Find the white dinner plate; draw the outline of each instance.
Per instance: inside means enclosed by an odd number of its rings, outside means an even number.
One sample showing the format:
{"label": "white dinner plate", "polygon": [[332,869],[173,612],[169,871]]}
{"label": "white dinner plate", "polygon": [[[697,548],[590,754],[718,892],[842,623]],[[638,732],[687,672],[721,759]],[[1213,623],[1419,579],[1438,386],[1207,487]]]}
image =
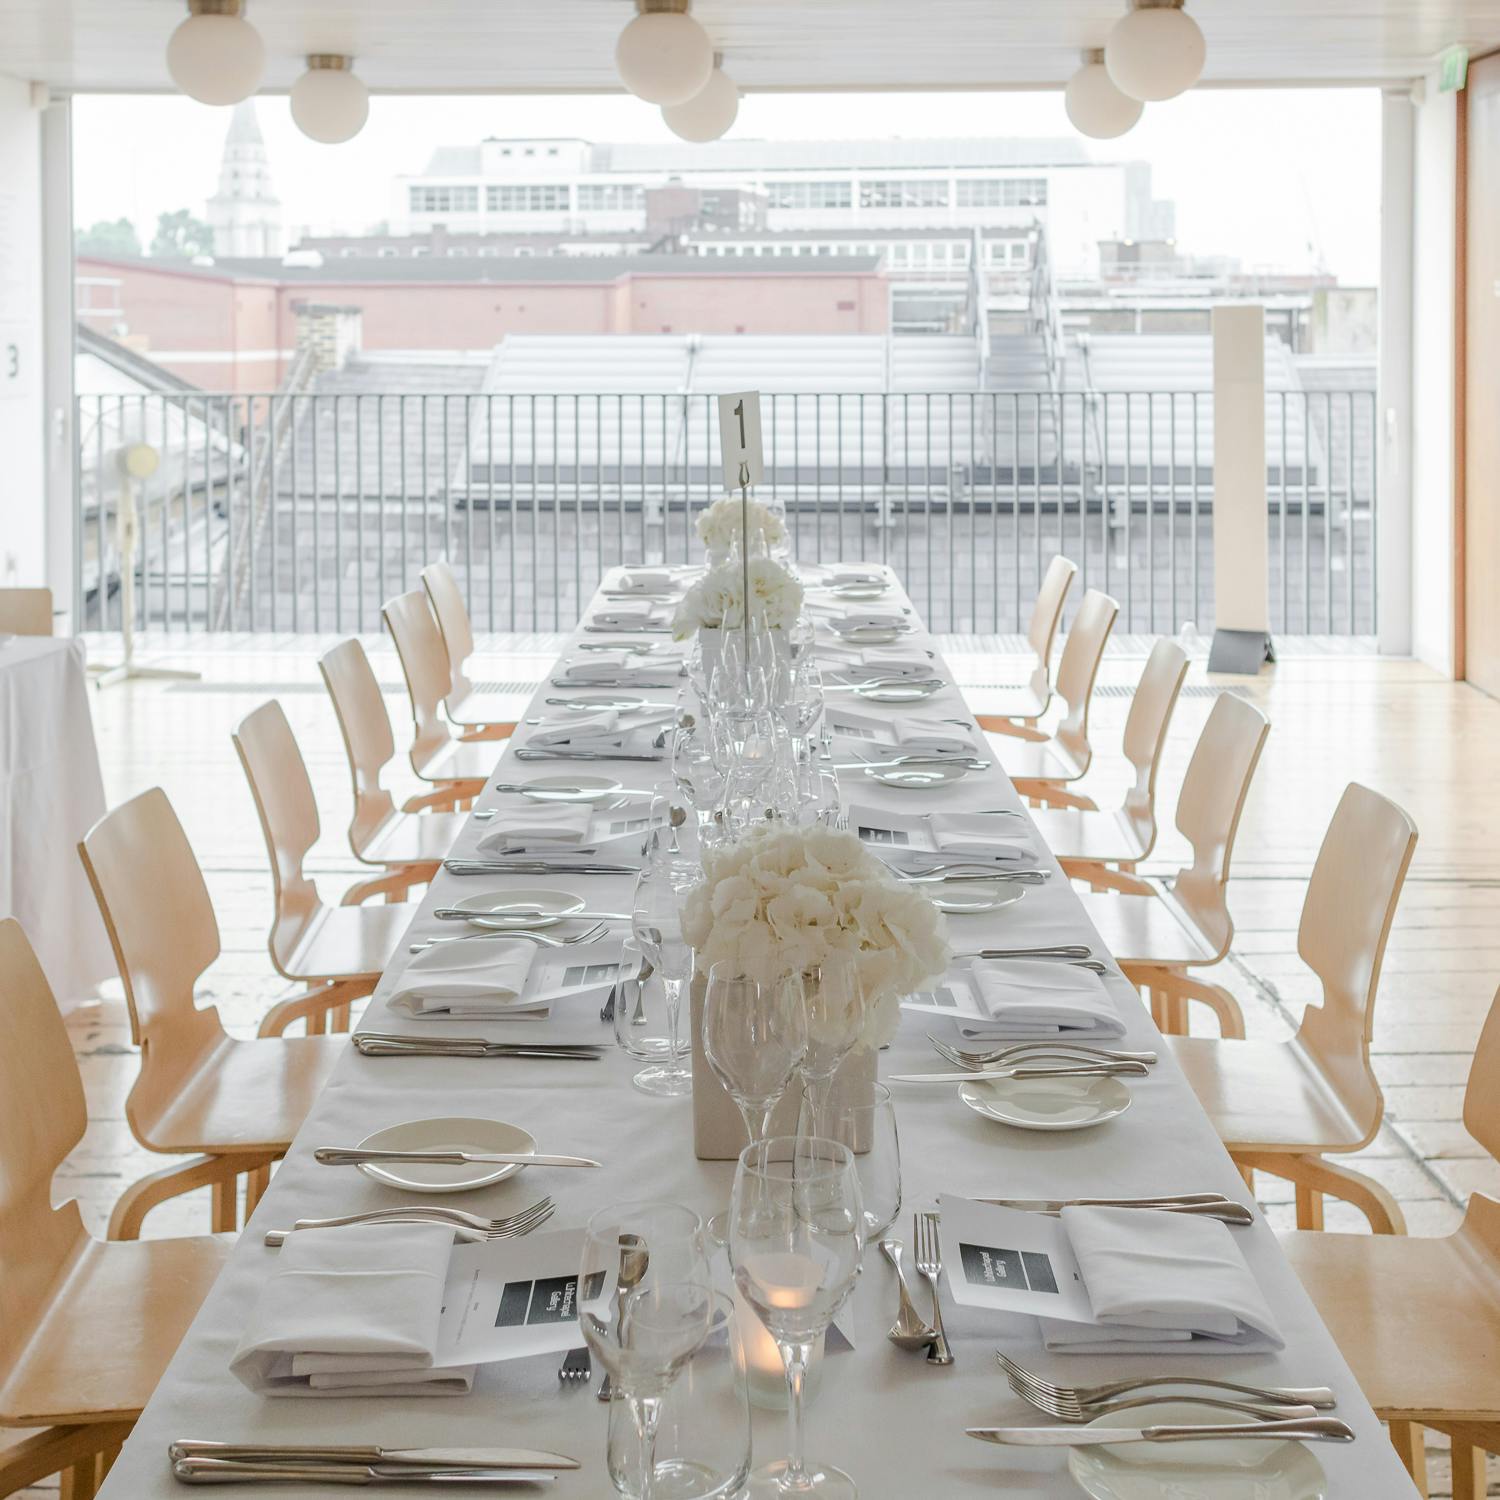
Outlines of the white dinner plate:
{"label": "white dinner plate", "polygon": [[[361,1149],[404,1150],[459,1150],[474,1153],[535,1153],[535,1139],[519,1126],[490,1119],[455,1117],[418,1120],[391,1126],[371,1134],[358,1143]],[[467,1191],[491,1185],[522,1171],[519,1165],[478,1165],[407,1162],[386,1164],[362,1163],[358,1169],[373,1180],[404,1191],[423,1193],[450,1193]]]}
{"label": "white dinner plate", "polygon": [[[510,889],[492,891],[464,897],[452,903],[455,908],[471,913],[469,920],[474,926],[497,930],[518,929],[533,930],[556,925],[572,914],[583,909],[586,903],[583,897],[569,891],[554,889]],[[539,908],[542,916],[518,916],[513,909],[519,907]]]}
{"label": "white dinner plate", "polygon": [[599,803],[622,791],[622,784],[614,778],[570,773],[532,779],[524,784],[522,794],[533,800],[574,803]]}
{"label": "white dinner plate", "polygon": [[[1068,1463],[1072,1477],[1092,1500],[1327,1500],[1326,1475],[1318,1458],[1304,1443],[1223,1439],[1166,1444],[1134,1444],[1070,1449]],[[1143,1408],[1123,1416],[1099,1418],[1089,1426],[1105,1427],[1129,1420],[1145,1425],[1200,1424],[1249,1419],[1187,1401]]]}
{"label": "white dinner plate", "polygon": [[864,601],[879,599],[888,591],[888,585],[881,583],[853,583],[855,584],[833,585],[830,590],[834,597],[847,600]]}
{"label": "white dinner plate", "polygon": [[864,775],[886,786],[910,790],[923,790],[939,788],[957,781],[967,775],[968,769],[964,764],[955,762],[933,762],[919,765],[896,766],[881,768],[865,767]]}
{"label": "white dinner plate", "polygon": [[857,627],[838,632],[844,642],[857,645],[885,645],[897,641],[903,632],[892,627],[875,627]]}
{"label": "white dinner plate", "polygon": [[1018,882],[998,882],[992,885],[966,882],[942,882],[926,887],[926,893],[940,911],[949,914],[974,914],[987,913],[1016,903],[1026,896],[1026,887]]}
{"label": "white dinner plate", "polygon": [[907,683],[894,683],[878,686],[855,686],[854,690],[858,695],[875,702],[893,704],[912,702],[924,699],[943,690],[945,684],[935,678]]}
{"label": "white dinner plate", "polygon": [[960,1086],[960,1097],[966,1105],[985,1117],[1007,1125],[1038,1131],[1069,1131],[1092,1127],[1121,1115],[1131,1104],[1130,1092],[1119,1078],[980,1079]]}
{"label": "white dinner plate", "polygon": [[566,713],[631,712],[645,707],[647,700],[640,697],[623,697],[613,694],[599,694],[580,697],[553,705]]}

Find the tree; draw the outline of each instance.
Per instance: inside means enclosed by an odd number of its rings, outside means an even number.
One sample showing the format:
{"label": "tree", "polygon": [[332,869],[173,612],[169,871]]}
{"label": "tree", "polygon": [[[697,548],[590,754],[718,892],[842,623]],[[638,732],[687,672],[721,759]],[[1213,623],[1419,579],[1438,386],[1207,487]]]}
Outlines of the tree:
{"label": "tree", "polygon": [[112,221],[98,221],[88,228],[75,231],[75,246],[78,253],[138,257],[142,254],[140,240],[134,225],[128,218],[122,217]]}
{"label": "tree", "polygon": [[213,234],[210,227],[185,209],[159,214],[156,233],[149,250],[152,257],[186,259],[213,254]]}

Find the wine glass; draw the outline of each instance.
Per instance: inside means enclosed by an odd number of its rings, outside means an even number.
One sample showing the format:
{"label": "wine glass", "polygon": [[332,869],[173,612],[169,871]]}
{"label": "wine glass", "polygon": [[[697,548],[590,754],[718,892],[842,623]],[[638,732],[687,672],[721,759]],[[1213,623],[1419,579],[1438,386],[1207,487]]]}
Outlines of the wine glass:
{"label": "wine glass", "polygon": [[[877,1241],[895,1221],[903,1205],[899,1140],[895,1112],[889,1089],[880,1083],[865,1084],[851,1094],[837,1093],[821,1114],[821,1129],[825,1138],[835,1140],[851,1149],[860,1186],[866,1245]],[[812,1135],[811,1109],[804,1098],[799,1120],[799,1134]]]}
{"label": "wine glass", "polygon": [[649,1500],[653,1488],[655,1435],[663,1401],[677,1375],[707,1338],[716,1301],[699,1216],[678,1204],[635,1201],[598,1211],[586,1226],[578,1286],[579,1324],[585,1343],[610,1375],[612,1387],[629,1407],[638,1440],[634,1464],[622,1463],[616,1478],[616,1490],[634,1500]]}
{"label": "wine glass", "polygon": [[834,954],[804,973],[802,988],[807,1018],[807,1044],[799,1067],[813,1127],[811,1135],[822,1135],[821,1116],[827,1103],[838,1067],[860,1040],[866,1019],[866,1002],[858,965],[852,955]]}
{"label": "wine glass", "polygon": [[850,1150],[838,1141],[800,1137],[772,1137],[745,1147],[738,1161],[730,1214],[729,1252],[737,1289],[761,1319],[779,1347],[787,1373],[789,1397],[789,1456],[753,1471],[746,1494],[752,1500],[782,1500],[789,1496],[814,1496],[824,1500],[856,1500],[857,1490],[847,1473],[829,1466],[806,1466],[803,1455],[803,1390],[813,1346],[852,1290],[860,1268],[865,1239],[859,1182]]}
{"label": "wine glass", "polygon": [[691,1093],[691,1071],[683,1060],[679,1037],[682,985],[691,975],[692,951],[682,931],[681,910],[689,892],[702,878],[701,866],[658,852],[638,876],[632,910],[632,936],[661,978],[665,995],[669,1048],[662,1060],[638,1072],[633,1080],[636,1087],[651,1094],[674,1097]]}
{"label": "wine glass", "polygon": [[746,975],[738,963],[723,960],[710,967],[701,1028],[705,1059],[740,1109],[749,1143],[762,1139],[768,1133],[770,1116],[797,1069],[807,1043],[806,1015],[798,975],[763,981]]}

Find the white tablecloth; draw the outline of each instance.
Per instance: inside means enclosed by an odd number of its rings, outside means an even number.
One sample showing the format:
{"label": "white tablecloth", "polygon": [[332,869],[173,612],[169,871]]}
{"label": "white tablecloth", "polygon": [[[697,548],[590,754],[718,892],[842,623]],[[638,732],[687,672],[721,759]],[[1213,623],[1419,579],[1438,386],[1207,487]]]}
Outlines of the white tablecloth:
{"label": "white tablecloth", "polygon": [[82,641],[19,635],[0,644],[0,915],[13,915],[23,924],[62,1008],[67,1009],[116,972],[108,940],[77,851],[77,843],[106,809],[89,706]]}
{"label": "white tablecloth", "polygon": [[[599,1063],[363,1058],[351,1050],[319,1101],[105,1485],[106,1500],[138,1500],[173,1493],[165,1449],[175,1438],[431,1445],[521,1444],[574,1454],[586,1465],[548,1488],[556,1497],[601,1497],[612,1493],[603,1466],[607,1412],[588,1386],[559,1384],[556,1356],[481,1369],[473,1395],[450,1399],[295,1400],[254,1397],[227,1372],[245,1312],[275,1262],[261,1232],[309,1216],[387,1206],[399,1196],[353,1172],[333,1172],[310,1161],[314,1145],[349,1143],[382,1126],[426,1116],[479,1115],[515,1121],[534,1133],[542,1150],[587,1154],[605,1162],[600,1172],[532,1174],[464,1197],[462,1206],[484,1214],[512,1212],[546,1191],[558,1201],[555,1227],[577,1226],[594,1207],[635,1196],[671,1197],[709,1214],[727,1202],[733,1164],[699,1162],[692,1153],[691,1101],[647,1098],[629,1085],[636,1062],[613,1050]],[[1041,1419],[1010,1394],[992,1358],[995,1346],[1058,1378],[1088,1383],[1162,1365],[1163,1359],[1044,1355],[1036,1325],[944,1305],[957,1363],[944,1370],[896,1349],[882,1337],[897,1308],[893,1275],[873,1248],[841,1324],[855,1340],[855,1353],[832,1357],[808,1416],[808,1453],[849,1470],[866,1500],[997,1494],[1026,1500],[1077,1495],[1061,1451],[990,1447],[962,1436],[965,1425],[1034,1424]],[[1065,1196],[1216,1190],[1244,1199],[1243,1183],[1130,986],[1115,972],[1109,981],[1127,1020],[1126,1047],[1163,1053],[1148,1079],[1131,1080],[1134,1107],[1102,1129],[1059,1135],[1024,1134],[978,1118],[947,1087],[897,1088],[907,1211],[895,1230],[910,1244],[910,1210],[943,1191],[976,1195]],[[1415,1493],[1379,1425],[1263,1221],[1235,1233],[1287,1337],[1279,1356],[1171,1358],[1172,1370],[1337,1390],[1338,1412],[1359,1434],[1353,1446],[1316,1446],[1336,1500],[1385,1500]],[[1069,885],[1057,873],[1014,906],[957,924],[960,945],[1086,941],[1101,947]],[[900,793],[863,783],[859,800],[929,811],[1021,805],[997,768],[935,792]],[[406,960],[404,950],[369,1006],[369,1029],[483,1035],[485,1023],[417,1021],[383,1003]],[[907,1016],[881,1073],[937,1069],[919,1016]],[[424,936],[440,928],[425,912],[497,881],[439,875],[412,929]],[[756,1461],[784,1453],[784,1416],[755,1412]],[[589,878],[590,903],[618,911],[632,884],[624,878]],[[938,717],[966,713],[963,698],[952,688],[923,706]],[[469,825],[454,852],[471,854],[484,825]],[[621,765],[621,780],[641,785],[651,766]],[[278,1492],[293,1497],[320,1491],[287,1485]]]}

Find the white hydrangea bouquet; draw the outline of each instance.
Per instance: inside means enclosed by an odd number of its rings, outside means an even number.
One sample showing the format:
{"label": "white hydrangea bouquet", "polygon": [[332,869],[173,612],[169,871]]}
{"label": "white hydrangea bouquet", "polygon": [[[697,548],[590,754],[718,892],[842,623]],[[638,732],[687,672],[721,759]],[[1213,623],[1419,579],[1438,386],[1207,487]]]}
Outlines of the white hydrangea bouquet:
{"label": "white hydrangea bouquet", "polygon": [[746,568],[739,560],[714,567],[688,589],[676,612],[673,623],[674,639],[684,640],[704,629],[736,629],[743,628],[745,581],[748,572],[752,623],[759,627],[787,631],[797,622],[805,595],[802,584],[785,566],[769,558],[754,558]]}
{"label": "white hydrangea bouquet", "polygon": [[712,563],[726,562],[747,535],[753,552],[770,554],[787,543],[787,531],[783,518],[764,504],[737,497],[725,497],[714,502],[698,518],[696,524],[697,534],[707,550]]}
{"label": "white hydrangea bouquet", "polygon": [[768,824],[704,856],[705,880],[688,896],[681,925],[702,970],[724,959],[740,965],[744,973],[763,981],[805,973],[842,954],[855,959],[867,1008],[861,1044],[873,1048],[890,1040],[898,1027],[900,998],[943,974],[950,958],[944,917],[922,892],[901,882],[850,832],[823,827],[797,828]]}

